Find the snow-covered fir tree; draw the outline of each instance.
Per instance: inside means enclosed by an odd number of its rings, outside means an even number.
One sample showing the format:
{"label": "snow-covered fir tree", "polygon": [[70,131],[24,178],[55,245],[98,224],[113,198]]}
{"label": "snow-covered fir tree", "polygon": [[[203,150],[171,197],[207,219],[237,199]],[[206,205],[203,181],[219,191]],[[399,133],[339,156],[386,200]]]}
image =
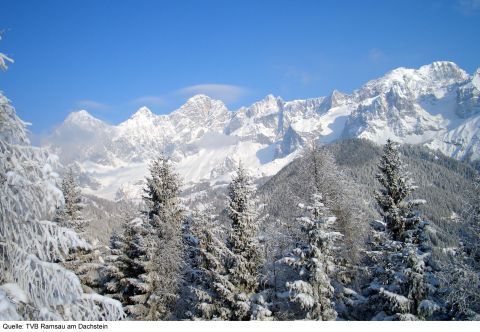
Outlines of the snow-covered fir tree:
{"label": "snow-covered fir tree", "polygon": [[[360,285],[364,283],[366,272],[364,261],[368,231],[368,224],[359,202],[354,196],[358,189],[356,184],[337,163],[332,153],[327,148],[319,148],[313,143],[311,147],[305,150],[304,163],[303,170],[309,180],[311,197],[315,197],[315,193],[322,193],[323,204],[328,206],[331,215],[337,217],[330,230],[342,233],[342,240],[336,242],[334,259],[335,269],[334,274],[330,276],[335,289],[334,300],[339,319],[360,319],[359,310],[363,306],[364,297],[360,294],[361,290]],[[309,204],[314,205],[313,201]]]}
{"label": "snow-covered fir tree", "polygon": [[110,239],[109,252],[105,259],[105,266],[103,270],[102,293],[120,301],[125,306],[134,304],[130,299],[133,294],[133,287],[130,282],[136,279],[142,274],[146,272],[142,269],[135,269],[133,266],[135,258],[142,255],[143,251],[136,247],[138,241],[134,241],[134,237],[142,229],[136,226],[136,219],[134,206],[129,202],[123,201],[120,206],[121,228],[119,232],[114,231],[111,235]]}
{"label": "snow-covered fir tree", "polygon": [[150,177],[146,178],[147,183],[145,190],[144,201],[147,207],[145,214],[148,221],[148,233],[145,239],[147,250],[147,263],[145,267],[146,273],[147,295],[145,302],[149,312],[142,318],[152,320],[171,319],[177,302],[184,266],[184,257],[185,253],[183,243],[182,225],[184,220],[184,213],[179,197],[180,181],[170,162],[165,156],[162,155],[150,164]]}
{"label": "snow-covered fir tree", "polygon": [[[83,237],[86,237],[86,228],[90,221],[85,218],[82,212],[84,205],[80,188],[76,180],[72,168],[68,168],[61,182],[61,190],[63,195],[64,201],[56,210],[55,218],[54,220],[64,227],[70,228]],[[95,239],[89,239],[90,249],[78,249],[71,252],[69,256],[63,264],[67,268],[72,271],[79,277],[85,292],[99,291],[101,287],[101,271],[104,267],[104,263],[99,242]]]}
{"label": "snow-covered fir tree", "polygon": [[195,309],[196,298],[194,292],[194,286],[199,278],[198,253],[198,240],[193,233],[194,223],[193,213],[186,208],[182,229],[184,252],[184,267],[182,270],[182,276],[180,284],[179,284],[178,297],[173,315],[177,320],[189,319],[193,319],[195,314]]}
{"label": "snow-covered fir tree", "polygon": [[343,235],[342,240],[337,245],[336,266],[336,279],[345,287],[356,283],[361,278],[363,265],[362,260],[364,256],[368,224],[365,220],[364,214],[355,199],[354,192],[358,189],[355,184],[340,166],[339,168],[334,157],[327,149],[318,149],[314,143],[311,148],[306,150],[304,172],[309,175],[310,179],[311,193],[321,193],[325,204],[328,205],[331,212],[337,219],[334,225],[334,229]]}
{"label": "snow-covered fir tree", "polygon": [[469,200],[468,202],[466,219],[467,223],[467,229],[468,235],[465,240],[466,242],[466,249],[471,260],[472,265],[474,266],[476,270],[480,270],[480,175],[478,172],[474,179],[474,186],[473,190],[469,194]]}
{"label": "snow-covered fir tree", "polygon": [[302,229],[305,238],[303,243],[299,243],[289,256],[282,259],[283,262],[293,267],[298,272],[298,279],[287,283],[286,286],[289,291],[289,296],[292,302],[298,303],[301,309],[304,313],[304,318],[311,320],[335,320],[337,316],[334,306],[333,298],[334,290],[329,276],[334,272],[334,263],[333,256],[334,242],[341,238],[341,234],[332,230],[332,225],[336,219],[330,212],[323,202],[323,198],[321,194],[313,194],[313,207],[305,207],[307,213],[297,220],[302,224]]}
{"label": "snow-covered fir tree", "polygon": [[[72,250],[83,249],[90,249],[90,245],[74,231],[45,219],[53,217],[55,207],[61,202],[62,192],[56,187],[57,175],[52,169],[57,163],[57,158],[44,150],[30,146],[26,131],[26,125],[16,116],[15,111],[5,96],[0,92],[0,259],[0,319],[57,320],[117,320],[123,318],[123,311],[119,302],[94,293],[84,294],[78,276],[56,263],[64,262]],[[0,56],[0,64],[3,69],[5,56]]]}
{"label": "snow-covered fir tree", "polygon": [[444,296],[446,303],[448,318],[454,320],[480,320],[480,273],[472,264],[472,258],[468,255],[468,251],[462,246],[456,250],[448,252],[448,260],[442,264],[442,268],[439,274],[442,282],[445,295]]}
{"label": "snow-covered fir tree", "polygon": [[235,299],[235,286],[227,279],[228,272],[226,268],[226,261],[233,255],[221,239],[221,227],[217,223],[211,211],[197,211],[193,217],[192,232],[194,243],[194,270],[195,279],[192,286],[196,298],[195,305],[195,318],[205,320],[228,320],[232,319]]}
{"label": "snow-covered fir tree", "polygon": [[137,216],[134,206],[131,202],[123,202],[121,208],[121,219],[122,228],[120,233],[113,233],[110,240],[110,252],[106,259],[104,274],[104,285],[102,293],[120,301],[125,308],[129,319],[137,320],[150,320],[151,308],[149,300],[155,290],[152,278],[153,271],[152,256],[156,247],[154,241],[155,234],[154,230],[148,220],[150,219]]}
{"label": "snow-covered fir tree", "polygon": [[122,271],[122,278],[120,279],[121,293],[121,301],[124,305],[130,318],[137,320],[146,320],[149,312],[148,299],[152,291],[152,287],[148,275],[147,267],[149,263],[148,246],[147,238],[151,232],[148,225],[143,218],[135,218],[127,223],[124,232],[124,239],[125,243],[124,250],[124,255],[120,261],[125,265]]}
{"label": "snow-covered fir tree", "polygon": [[228,216],[231,223],[231,227],[227,242],[227,247],[232,254],[227,263],[228,275],[228,281],[234,286],[234,297],[232,320],[245,320],[251,318],[253,306],[252,297],[258,291],[259,279],[259,269],[263,259],[257,237],[257,225],[255,220],[255,216],[252,196],[254,193],[254,188],[249,175],[244,167],[240,164],[231,182],[228,187]]}
{"label": "snow-covered fir tree", "polygon": [[[12,59],[6,55],[4,53],[0,52],[0,70],[2,70],[4,71],[8,69],[8,65],[9,61],[11,63],[15,62]],[[2,40],[3,36],[3,31],[0,31],[0,41]]]}
{"label": "snow-covered fir tree", "polygon": [[82,214],[83,203],[82,202],[81,191],[77,182],[76,181],[72,168],[68,168],[62,180],[61,187],[65,203],[58,207],[57,210],[56,221],[62,224],[62,226],[73,228],[78,234],[84,234],[87,222],[84,218]]}
{"label": "snow-covered fir tree", "polygon": [[443,285],[448,315],[450,319],[459,320],[480,320],[480,209],[480,176],[477,174],[474,179],[474,183],[473,190],[468,193],[468,200],[465,204],[465,209],[464,218],[457,221],[463,224],[460,236],[460,241],[457,248],[453,249],[445,250],[447,258],[439,264],[441,264],[440,278]]}
{"label": "snow-covered fir tree", "polygon": [[103,252],[102,254],[100,244],[97,240],[91,241],[87,241],[90,247],[88,249],[82,248],[72,250],[65,262],[62,263],[66,268],[73,271],[79,278],[83,288],[86,293],[99,292],[102,285],[102,278],[101,274],[104,266]]}
{"label": "snow-covered fir tree", "polygon": [[388,231],[391,233],[394,240],[403,240],[402,236],[407,235],[407,231],[413,230],[421,220],[414,209],[425,202],[421,200],[405,200],[416,188],[408,173],[400,157],[396,143],[388,139],[384,147],[383,152],[379,166],[380,173],[376,176],[382,187],[374,196],[380,208],[380,211],[386,223]]}
{"label": "snow-covered fir tree", "polygon": [[109,252],[105,259],[105,266],[102,272],[104,276],[102,282],[101,294],[108,294],[113,298],[121,301],[121,295],[122,289],[120,283],[124,276],[122,271],[126,268],[122,259],[124,254],[123,251],[125,244],[125,240],[123,235],[114,230],[110,238],[109,248]]}
{"label": "snow-covered fir tree", "polygon": [[404,167],[395,143],[388,139],[379,167],[381,173],[376,177],[383,187],[375,196],[381,212],[384,218],[383,222],[377,222],[373,236],[373,249],[370,254],[375,264],[373,270],[374,278],[368,289],[369,299],[368,303],[375,319],[412,320],[429,319],[441,309],[434,296],[438,283],[433,275],[433,270],[430,263],[431,257],[431,251],[425,231],[428,223],[420,218],[415,208],[425,202],[421,200],[406,200],[415,188]]}
{"label": "snow-covered fir tree", "polygon": [[149,308],[147,303],[151,290],[147,269],[149,256],[147,255],[148,247],[146,239],[150,232],[149,227],[144,218],[136,217],[132,218],[133,214],[127,213],[124,217],[122,229],[122,233],[117,235],[113,234],[111,240],[110,255],[107,256],[104,272],[104,281],[101,293],[120,301],[125,309],[129,319],[138,320],[145,320],[149,312]]}

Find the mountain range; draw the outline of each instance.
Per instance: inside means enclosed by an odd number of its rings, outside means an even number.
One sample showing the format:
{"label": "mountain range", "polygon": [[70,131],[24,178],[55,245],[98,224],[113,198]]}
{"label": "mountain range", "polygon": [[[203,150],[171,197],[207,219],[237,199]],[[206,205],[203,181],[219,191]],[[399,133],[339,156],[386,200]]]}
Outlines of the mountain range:
{"label": "mountain range", "polygon": [[109,199],[118,199],[138,196],[151,159],[163,152],[172,158],[186,186],[206,182],[215,187],[229,181],[236,164],[242,160],[256,179],[273,175],[299,155],[302,149],[313,141],[324,144],[340,139],[358,137],[382,144],[389,138],[401,143],[420,144],[459,160],[480,160],[480,68],[472,76],[453,63],[444,61],[423,66],[417,69],[398,68],[377,79],[370,81],[350,94],[334,91],[328,96],[302,100],[285,101],[280,97],[269,95],[247,107],[230,112],[223,102],[204,95],[193,96],[182,106],[168,115],[156,115],[144,106],[125,121],[117,125],[108,124],[94,117],[84,110],[72,113],[41,143],[59,155],[64,165],[72,165],[80,175],[81,183],[85,192]]}

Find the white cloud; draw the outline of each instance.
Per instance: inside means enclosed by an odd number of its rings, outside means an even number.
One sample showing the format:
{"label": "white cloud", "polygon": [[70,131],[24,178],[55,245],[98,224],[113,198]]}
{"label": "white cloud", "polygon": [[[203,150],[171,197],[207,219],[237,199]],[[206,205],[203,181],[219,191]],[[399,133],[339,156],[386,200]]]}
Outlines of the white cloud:
{"label": "white cloud", "polygon": [[107,104],[92,100],[81,100],[77,102],[77,106],[80,108],[84,108],[90,110],[106,110],[110,109],[110,106]]}
{"label": "white cloud", "polygon": [[157,96],[143,96],[133,100],[131,103],[136,105],[143,106],[162,106],[165,104],[165,100],[163,97]]}
{"label": "white cloud", "polygon": [[243,87],[239,86],[224,84],[201,84],[197,85],[190,86],[177,90],[176,93],[177,94],[188,97],[198,94],[203,94],[207,95],[212,98],[221,100],[226,103],[230,103],[238,101],[242,97],[248,93],[248,89]]}

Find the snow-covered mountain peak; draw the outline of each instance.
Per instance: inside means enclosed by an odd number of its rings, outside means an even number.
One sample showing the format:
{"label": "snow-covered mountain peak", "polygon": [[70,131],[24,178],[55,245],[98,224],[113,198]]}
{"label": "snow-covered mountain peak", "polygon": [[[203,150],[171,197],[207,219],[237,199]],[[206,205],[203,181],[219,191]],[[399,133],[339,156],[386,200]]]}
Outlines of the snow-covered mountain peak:
{"label": "snow-covered mountain peak", "polygon": [[210,108],[213,104],[217,104],[219,103],[223,104],[223,102],[214,99],[206,95],[202,94],[198,94],[189,98],[178,110],[195,109],[199,110],[200,109],[206,109]]}
{"label": "snow-covered mountain peak", "polygon": [[248,108],[247,115],[250,117],[259,117],[266,116],[270,114],[279,112],[282,108],[284,103],[283,99],[280,97],[276,97],[272,94],[268,94],[265,98],[255,103]]}
{"label": "snow-covered mountain peak", "polygon": [[343,98],[347,95],[338,90],[334,89],[331,94],[331,97],[332,99]]}
{"label": "snow-covered mountain peak", "polygon": [[327,109],[337,107],[343,105],[347,103],[349,96],[346,94],[339,91],[335,89],[332,92],[324,101],[324,109],[325,107],[329,108]]}
{"label": "snow-covered mountain peak", "polygon": [[412,69],[401,67],[391,71],[379,78],[368,82],[358,90],[354,92],[355,99],[360,100],[367,100],[387,93],[395,97],[415,99],[421,96],[430,94],[439,97],[445,95],[453,85],[457,86],[463,84],[469,80],[469,75],[462,69],[452,62],[444,61],[438,61],[421,67],[418,69]]}
{"label": "snow-covered mountain peak", "polygon": [[202,94],[198,94],[188,99],[186,103],[184,104],[170,115],[174,118],[182,117],[186,116],[192,119],[204,119],[213,118],[223,114],[228,113],[228,109],[222,101],[213,99],[206,95]]}
{"label": "snow-covered mountain peak", "polygon": [[197,95],[187,100],[185,104],[167,116],[166,120],[174,134],[172,138],[176,141],[180,142],[192,142],[207,132],[222,132],[229,120],[231,115],[223,102],[218,100],[213,99],[205,95]]}
{"label": "snow-covered mountain peak", "polygon": [[426,144],[456,158],[480,159],[480,147],[477,143],[480,108],[480,69],[471,76],[453,63],[444,61],[430,64],[416,69],[398,68],[377,79],[370,81],[351,94],[345,94],[336,90],[326,97],[320,97],[303,100],[285,101],[271,94],[249,106],[230,112],[223,102],[202,94],[193,96],[175,111],[167,115],[156,115],[146,108],[141,108],[126,121],[116,126],[104,123],[84,111],[72,113],[45,143],[58,152],[65,163],[79,162],[95,186],[89,186],[88,192],[112,199],[119,188],[131,186],[136,187],[146,173],[148,162],[162,151],[168,154],[176,163],[178,170],[185,178],[185,183],[192,184],[200,182],[221,183],[229,180],[234,166],[233,160],[247,160],[253,174],[259,177],[273,174],[298,155],[305,144],[313,140],[327,143],[340,138],[361,137],[382,144],[388,137],[403,143]]}
{"label": "snow-covered mountain peak", "polygon": [[103,121],[100,120],[96,118],[87,111],[85,110],[81,110],[73,112],[72,112],[68,115],[63,124],[64,126],[67,125],[73,125],[81,127],[89,127],[96,126],[104,124]]}
{"label": "snow-covered mountain peak", "polygon": [[419,73],[432,80],[437,80],[450,81],[453,83],[458,82],[462,82],[468,79],[469,75],[455,63],[447,61],[437,61],[430,64],[422,66],[418,70]]}
{"label": "snow-covered mountain peak", "polygon": [[273,103],[277,102],[278,99],[282,100],[281,99],[280,97],[277,97],[272,94],[268,94],[262,101],[266,103]]}
{"label": "snow-covered mountain peak", "polygon": [[207,95],[203,94],[196,94],[188,99],[186,103],[186,104],[193,103],[208,103],[212,101],[213,99]]}
{"label": "snow-covered mountain peak", "polygon": [[356,99],[364,100],[370,98],[372,98],[390,91],[394,85],[401,86],[407,86],[407,82],[411,83],[413,81],[420,81],[418,75],[415,75],[415,70],[406,68],[400,67],[389,72],[383,76],[377,79],[372,80],[368,82],[359,89],[354,92]]}
{"label": "snow-covered mountain peak", "polygon": [[84,110],[78,110],[80,111],[76,111],[72,112],[67,116],[66,121],[75,121],[79,119],[89,118],[93,118],[93,117],[88,111]]}
{"label": "snow-covered mountain peak", "polygon": [[478,68],[474,74],[471,81],[472,85],[478,90],[480,90],[480,68]]}
{"label": "snow-covered mountain peak", "polygon": [[144,106],[140,108],[134,113],[130,117],[130,118],[120,124],[119,124],[118,128],[126,131],[126,135],[138,135],[142,136],[148,134],[144,131],[148,131],[155,127],[155,123],[162,117],[152,113],[150,109]]}
{"label": "snow-covered mountain peak", "polygon": [[144,106],[140,108],[131,116],[131,119],[142,118],[152,118],[157,116],[153,113],[151,111],[148,107]]}

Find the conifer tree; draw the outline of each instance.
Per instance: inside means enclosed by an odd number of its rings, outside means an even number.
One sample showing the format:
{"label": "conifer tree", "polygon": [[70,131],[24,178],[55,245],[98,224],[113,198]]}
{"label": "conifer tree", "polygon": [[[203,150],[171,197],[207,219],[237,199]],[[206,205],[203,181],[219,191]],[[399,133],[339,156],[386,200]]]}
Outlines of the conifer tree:
{"label": "conifer tree", "polygon": [[388,139],[384,147],[379,167],[380,173],[376,175],[378,180],[382,186],[381,190],[375,194],[375,198],[380,208],[388,229],[391,233],[394,240],[402,240],[402,236],[407,235],[406,231],[413,230],[420,221],[420,219],[415,211],[416,206],[417,207],[424,202],[421,200],[405,200],[416,188],[406,172],[398,151],[397,144]]}
{"label": "conifer tree", "polygon": [[149,282],[147,268],[149,259],[147,253],[148,247],[145,240],[148,235],[149,231],[144,219],[138,218],[128,219],[124,220],[122,235],[116,236],[112,235],[111,242],[111,253],[107,258],[107,263],[105,269],[105,275],[102,293],[111,297],[121,302],[129,318],[136,320],[145,320],[149,312],[149,308],[147,302],[151,289]]}
{"label": "conifer tree", "polygon": [[145,267],[147,274],[145,281],[148,286],[148,295],[145,303],[148,307],[148,312],[144,318],[150,320],[169,319],[174,311],[178,296],[184,265],[184,253],[182,227],[184,218],[183,209],[179,198],[180,182],[169,161],[165,156],[161,155],[158,159],[154,160],[150,167],[150,175],[147,179],[147,184],[145,190],[144,201],[147,207],[145,214],[148,220],[148,233],[145,239],[147,247],[147,263]]}
{"label": "conifer tree", "polygon": [[120,207],[121,223],[121,230],[118,232],[114,231],[111,236],[110,240],[109,253],[105,259],[105,263],[102,293],[110,296],[120,301],[124,307],[133,303],[130,299],[134,292],[130,281],[137,278],[140,275],[146,272],[142,269],[139,270],[132,267],[133,261],[138,255],[140,251],[135,247],[136,243],[134,240],[136,233],[141,231],[141,225],[137,225],[138,219],[135,218],[134,210],[132,205],[124,201]]}
{"label": "conifer tree", "polygon": [[[62,193],[56,186],[57,174],[53,171],[58,165],[56,157],[45,150],[31,146],[27,136],[26,124],[18,118],[8,99],[0,91],[0,274],[0,320],[117,320],[123,318],[123,311],[119,302],[96,294],[85,294],[76,275],[57,263],[65,261],[72,250],[89,249],[90,245],[74,231],[48,220],[53,217],[54,209],[61,201]],[[3,67],[4,58],[0,53],[0,67]]]}
{"label": "conifer tree", "polygon": [[447,318],[454,320],[480,320],[480,273],[472,264],[472,260],[465,249],[461,247],[456,251],[448,253],[447,260],[442,264],[442,268],[440,272],[440,278],[443,284],[444,290],[444,298],[446,302]]}
{"label": "conifer tree", "polygon": [[251,297],[257,292],[259,283],[259,269],[262,262],[262,257],[258,242],[256,238],[257,234],[257,226],[255,222],[252,198],[254,191],[249,175],[240,163],[236,173],[228,187],[228,216],[231,222],[231,229],[227,241],[227,248],[232,252],[232,256],[227,263],[228,273],[228,280],[235,288],[235,295],[233,311],[233,319],[238,320],[244,320],[250,318],[252,306]]}
{"label": "conifer tree", "polygon": [[165,156],[161,156],[150,165],[150,175],[147,179],[147,184],[143,198],[147,208],[143,218],[135,218],[131,211],[124,211],[124,220],[122,236],[112,237],[112,249],[106,273],[107,280],[105,292],[122,302],[131,318],[138,320],[154,320],[169,319],[173,313],[178,295],[178,289],[182,274],[183,262],[182,224],[183,220],[183,213],[178,196],[180,183],[177,177]]}
{"label": "conifer tree", "polygon": [[122,233],[121,235],[115,231],[113,231],[110,238],[109,248],[109,252],[105,259],[105,266],[103,271],[104,277],[102,281],[102,288],[101,290],[102,294],[109,294],[113,298],[120,300],[122,288],[121,290],[120,281],[124,278],[123,271],[125,267],[123,260],[123,251],[125,244],[125,240]]}
{"label": "conifer tree", "polygon": [[480,175],[478,172],[474,179],[474,186],[473,190],[469,194],[469,196],[466,219],[467,223],[468,238],[466,239],[467,245],[468,256],[470,257],[471,263],[475,269],[480,270]]}
{"label": "conifer tree", "polygon": [[415,188],[404,167],[395,143],[388,139],[379,167],[381,173],[376,176],[383,188],[375,196],[381,212],[384,218],[383,225],[378,231],[374,231],[373,250],[371,254],[375,263],[374,270],[374,279],[369,287],[370,294],[369,303],[374,309],[374,319],[384,319],[407,320],[427,319],[440,309],[434,298],[437,283],[433,275],[430,263],[431,251],[425,232],[425,227],[429,224],[420,218],[415,208],[425,202],[421,200],[406,200]]}
{"label": "conifer tree", "polygon": [[[335,158],[329,150],[325,148],[318,150],[314,143],[309,150],[306,150],[304,172],[308,175],[312,193],[322,193],[322,197],[324,204],[328,205],[330,211],[337,219],[334,225],[334,230],[342,233],[342,241],[337,242],[336,266],[337,266],[335,279],[344,287],[353,287],[361,278],[363,267],[362,260],[364,256],[368,225],[365,221],[365,217],[358,203],[355,203],[355,197],[356,185],[351,179],[337,164]],[[349,297],[348,293],[341,295],[337,290],[336,295],[345,296]],[[352,293],[353,289],[348,289],[347,292]]]}
{"label": "conifer tree", "polygon": [[333,300],[334,290],[329,275],[334,271],[333,250],[333,246],[335,241],[343,236],[339,233],[332,230],[332,225],[337,218],[332,215],[324,204],[321,194],[313,194],[313,207],[305,207],[308,214],[298,219],[302,224],[302,230],[305,236],[305,242],[298,245],[289,256],[284,258],[283,262],[295,268],[298,273],[298,280],[291,282],[287,282],[286,286],[290,293],[290,298],[292,302],[298,303],[305,314],[305,319],[316,320],[335,320],[337,316],[334,306]]}
{"label": "conifer tree", "polygon": [[119,281],[122,288],[121,296],[121,300],[125,305],[127,313],[134,319],[139,320],[148,320],[149,310],[148,300],[153,290],[148,268],[150,263],[149,246],[149,241],[147,240],[151,233],[149,225],[145,223],[145,220],[141,218],[136,218],[126,223],[124,235],[126,245],[125,248],[126,255],[123,262],[125,266],[123,273],[123,278]]}
{"label": "conifer tree", "polygon": [[465,204],[465,219],[462,223],[466,226],[462,229],[461,240],[457,249],[453,251],[448,251],[446,257],[441,263],[442,268],[439,274],[443,284],[448,313],[449,317],[455,320],[480,320],[480,209],[480,177],[478,173],[474,179],[473,190],[467,193],[468,200]]}
{"label": "conifer tree", "polygon": [[61,183],[61,188],[64,198],[64,204],[57,209],[57,213],[56,220],[64,226],[74,229],[77,233],[81,234],[85,233],[85,230],[87,222],[84,218],[81,212],[83,208],[81,193],[80,189],[76,181],[72,168],[68,168]]}
{"label": "conifer tree", "polygon": [[195,312],[196,319],[209,320],[228,320],[232,319],[233,313],[232,309],[235,301],[235,286],[228,280],[226,266],[226,261],[233,255],[220,238],[221,232],[220,226],[216,224],[211,213],[204,211],[195,213],[192,230],[196,243],[195,254],[195,262],[196,276],[193,287],[193,291],[196,297]]}
{"label": "conifer tree", "polygon": [[[83,206],[81,191],[77,182],[72,168],[68,168],[62,180],[61,187],[64,199],[64,204],[57,208],[55,219],[60,225],[73,229],[77,233],[86,237],[86,228],[89,222],[82,214]],[[79,277],[84,289],[87,293],[94,291],[96,292],[100,291],[101,285],[101,270],[104,268],[98,240],[93,239],[89,241],[90,243],[90,249],[79,249],[72,251],[68,258],[63,264],[67,268],[73,271]]]}

